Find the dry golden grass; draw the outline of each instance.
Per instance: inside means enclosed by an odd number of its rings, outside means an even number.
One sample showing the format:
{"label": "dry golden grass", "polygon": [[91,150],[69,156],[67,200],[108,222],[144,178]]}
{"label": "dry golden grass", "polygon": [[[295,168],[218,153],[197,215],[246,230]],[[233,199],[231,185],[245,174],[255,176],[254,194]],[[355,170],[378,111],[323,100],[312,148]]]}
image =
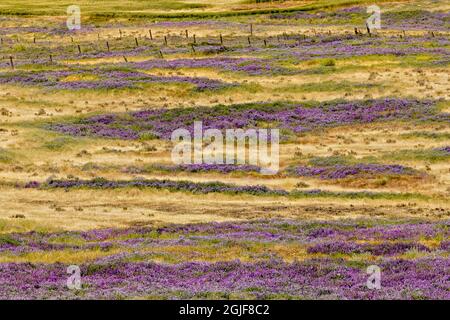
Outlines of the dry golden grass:
{"label": "dry golden grass", "polygon": [[[99,176],[111,179],[131,179],[137,175],[122,173],[123,166],[170,163],[171,143],[159,141],[138,142],[88,138],[70,140],[59,149],[48,148],[48,144],[62,136],[40,128],[41,123],[97,113],[125,112],[145,108],[171,108],[283,100],[301,101],[310,100],[325,101],[342,98],[347,100],[386,97],[447,99],[442,104],[442,111],[450,111],[449,67],[410,67],[403,58],[388,56],[336,59],[336,70],[322,74],[277,76],[247,76],[206,69],[150,70],[149,74],[196,76],[241,83],[245,87],[221,92],[195,92],[179,86],[149,86],[142,90],[63,92],[11,85],[1,85],[0,104],[9,114],[0,116],[0,148],[11,153],[13,161],[0,163],[0,232],[40,230],[83,230],[107,227],[217,221],[279,217],[306,219],[333,219],[363,217],[418,217],[434,219],[448,218],[450,204],[442,198],[450,192],[450,164],[446,162],[431,163],[408,159],[395,162],[428,173],[426,178],[404,178],[379,185],[377,181],[360,180],[333,182],[309,178],[260,177],[256,175],[164,173],[138,174],[147,178],[166,178],[202,182],[219,180],[240,185],[258,184],[289,190],[293,190],[300,181],[310,187],[333,191],[369,190],[391,192],[408,192],[441,197],[436,200],[411,199],[407,200],[294,199],[220,194],[196,195],[179,192],[131,189],[115,190],[26,190],[13,186],[33,180],[43,181],[49,177],[65,178],[73,176],[88,179]],[[402,134],[418,131],[449,133],[450,127],[441,128],[428,124],[383,123],[378,124],[345,126],[314,132],[281,145],[280,163],[282,167],[305,162],[313,156],[350,155],[356,158],[377,157],[402,149],[438,148],[448,142],[421,138],[405,139]],[[202,25],[189,27],[189,33],[201,37],[217,37],[222,32],[225,43],[232,37],[246,37],[249,32],[248,23],[254,22],[254,37],[259,39],[259,46],[263,37],[300,32],[309,35],[328,32],[338,35],[354,31],[347,26],[321,27],[264,23],[266,18],[256,16],[243,19],[232,19],[225,29],[219,24],[206,27]],[[96,42],[117,37],[121,28],[125,37],[142,39],[148,35],[148,26],[141,20],[127,27],[104,28],[74,35],[75,42]],[[14,18],[0,23],[1,28],[64,23],[64,17],[43,17]],[[427,8],[433,10],[449,8],[444,1],[402,1],[382,4],[388,9],[404,6]],[[154,43],[161,44],[164,35],[183,36],[186,27],[153,26]],[[97,65],[123,62],[123,57],[88,59],[70,59],[57,62],[68,66],[74,64]],[[315,86],[329,82],[337,83],[366,84],[369,80],[376,85],[372,87],[318,90]],[[254,5],[222,0],[203,10],[249,9]],[[260,4],[258,8],[298,6],[311,1],[286,1]],[[320,59],[298,63],[299,70],[311,70],[321,65]],[[48,35],[47,40],[59,44],[70,44],[70,36]],[[167,59],[206,57],[190,53],[165,54]],[[293,253],[280,247],[278,253],[287,259],[301,256],[301,250]],[[126,58],[131,62],[159,58],[151,55],[131,55]],[[398,35],[400,31],[384,29],[379,34]],[[100,169],[81,169],[88,163],[99,165]],[[156,151],[144,152],[145,144],[156,147]],[[23,41],[31,41],[34,35],[30,33],[22,36]],[[18,5],[12,1],[6,1],[0,7]],[[418,30],[408,34],[424,34],[428,31]],[[34,261],[45,261],[43,257],[30,257]],[[190,2],[211,4],[205,0],[195,0]],[[423,63],[430,56],[417,56]],[[300,87],[305,84],[310,86],[305,90]],[[192,39],[182,39],[186,44]]]}
{"label": "dry golden grass", "polygon": [[[274,218],[317,219],[334,219],[368,217],[379,217],[392,218],[409,217],[433,219],[448,219],[450,204],[443,199],[430,201],[417,199],[400,201],[395,200],[342,199],[318,198],[296,199],[281,197],[263,197],[244,195],[235,195],[217,194],[197,195],[181,192],[131,189],[95,190],[72,190],[68,192],[61,190],[36,190],[1,187],[0,200],[3,205],[0,209],[0,233],[37,230],[45,231],[66,230],[85,230],[110,227],[125,227],[141,225],[159,225],[167,223],[185,223]],[[24,215],[18,219],[16,215]]]}
{"label": "dry golden grass", "polygon": [[119,253],[121,251],[113,249],[108,251],[97,249],[93,249],[89,250],[65,250],[43,251],[39,251],[17,255],[11,254],[4,254],[0,255],[0,263],[43,263],[47,264],[56,263],[70,263],[74,264],[79,263],[85,263],[89,261],[95,260],[103,257]]}

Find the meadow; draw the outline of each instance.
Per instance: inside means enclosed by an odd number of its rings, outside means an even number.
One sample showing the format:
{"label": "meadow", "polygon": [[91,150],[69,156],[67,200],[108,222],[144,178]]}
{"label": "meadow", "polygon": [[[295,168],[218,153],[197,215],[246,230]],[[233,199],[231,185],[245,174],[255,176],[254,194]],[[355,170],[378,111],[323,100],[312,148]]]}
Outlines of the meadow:
{"label": "meadow", "polygon": [[[285,1],[208,1],[204,0],[122,1],[78,1],[81,11],[81,29],[70,31],[66,26],[67,1],[1,1],[0,9],[0,299],[449,299],[450,173],[450,5],[445,1],[377,1],[381,11],[381,29],[366,28],[368,1],[349,0]],[[174,145],[170,138],[173,131],[182,128],[192,133],[194,121],[202,121],[204,130],[275,128],[280,129],[280,169],[275,175],[261,175],[259,166],[248,164],[174,164],[171,155]],[[81,288],[67,288],[67,268],[73,264],[81,269]],[[367,267],[375,265],[381,269],[381,288],[367,287]]]}

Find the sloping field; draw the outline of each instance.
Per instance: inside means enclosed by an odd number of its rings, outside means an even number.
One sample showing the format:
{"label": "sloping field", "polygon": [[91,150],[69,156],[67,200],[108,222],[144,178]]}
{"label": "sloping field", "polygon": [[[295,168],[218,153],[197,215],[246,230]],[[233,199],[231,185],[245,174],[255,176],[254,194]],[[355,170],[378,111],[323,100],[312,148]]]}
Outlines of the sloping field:
{"label": "sloping field", "polygon": [[[0,293],[1,299],[175,299],[449,299],[450,153],[450,16],[447,1],[379,1],[380,29],[367,25],[369,1],[205,1],[201,0],[127,1],[78,1],[81,25],[75,30],[67,30],[67,1],[4,1],[0,3]],[[228,130],[279,129],[278,169],[267,174],[263,163],[249,163],[250,156],[242,163],[175,163],[173,133],[179,128],[192,135],[201,121],[203,134],[208,128],[220,134]],[[67,287],[67,268],[73,264],[81,271],[81,287]],[[369,265],[381,270],[381,287],[374,289],[367,285]],[[236,155],[234,149],[214,149],[212,154],[223,161]],[[192,149],[193,155],[220,140],[204,140]],[[236,150],[252,155],[251,142],[238,146]]]}

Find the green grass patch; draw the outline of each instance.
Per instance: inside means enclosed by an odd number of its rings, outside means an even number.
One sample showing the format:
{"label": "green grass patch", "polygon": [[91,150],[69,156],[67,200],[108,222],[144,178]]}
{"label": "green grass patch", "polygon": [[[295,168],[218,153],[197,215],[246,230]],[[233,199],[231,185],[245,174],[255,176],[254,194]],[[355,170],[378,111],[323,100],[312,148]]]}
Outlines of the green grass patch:
{"label": "green grass patch", "polygon": [[307,83],[299,85],[294,85],[283,87],[283,91],[290,92],[323,92],[350,91],[354,91],[359,89],[363,89],[365,90],[375,88],[380,88],[383,86],[379,84],[369,83],[358,83],[347,81],[342,81],[338,82],[332,81],[323,81],[321,82]]}
{"label": "green grass patch", "polygon": [[0,245],[6,244],[8,245],[17,246],[21,245],[21,242],[12,238],[11,236],[5,235],[0,235]]}
{"label": "green grass patch", "polygon": [[309,190],[303,191],[293,190],[289,196],[295,198],[327,198],[350,199],[361,199],[384,200],[407,200],[411,199],[428,200],[430,199],[430,196],[425,195],[417,193],[398,193],[382,192],[360,191],[353,192],[349,191],[336,192],[332,191],[327,191],[317,190],[315,193]]}
{"label": "green grass patch", "polygon": [[440,132],[420,131],[413,131],[415,132],[405,133],[400,135],[400,137],[407,139],[414,139],[418,138],[434,140],[441,141],[450,141],[450,133],[446,132]]}
{"label": "green grass patch", "polygon": [[382,155],[381,158],[384,159],[398,161],[424,161],[433,163],[437,162],[448,161],[450,160],[450,155],[444,151],[439,150],[435,149],[422,149],[420,150],[400,150]]}
{"label": "green grass patch", "polygon": [[9,151],[6,150],[2,148],[0,148],[0,163],[8,163],[12,162],[14,158],[13,154]]}
{"label": "green grass patch", "polygon": [[67,147],[68,145],[76,142],[76,139],[71,137],[65,136],[63,137],[58,137],[52,140],[48,141],[43,144],[43,147],[49,150],[54,151],[58,151],[63,149]]}

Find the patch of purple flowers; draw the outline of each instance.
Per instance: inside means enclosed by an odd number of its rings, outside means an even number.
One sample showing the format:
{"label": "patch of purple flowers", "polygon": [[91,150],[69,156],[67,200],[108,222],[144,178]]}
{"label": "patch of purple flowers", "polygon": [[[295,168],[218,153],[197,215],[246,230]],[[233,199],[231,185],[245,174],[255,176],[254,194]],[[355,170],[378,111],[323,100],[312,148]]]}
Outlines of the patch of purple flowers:
{"label": "patch of purple flowers", "polygon": [[72,123],[53,124],[48,127],[57,131],[76,136],[95,136],[128,139],[136,139],[147,134],[163,139],[170,139],[173,131],[180,128],[184,128],[194,133],[193,121],[202,121],[204,130],[212,128],[222,130],[240,128],[257,128],[263,123],[294,134],[319,128],[359,123],[371,123],[377,121],[404,120],[427,121],[449,121],[449,114],[436,112],[433,101],[425,101],[394,99],[384,99],[352,102],[329,102],[318,104],[272,103],[263,103],[205,108],[153,109],[128,113],[123,115],[117,114],[84,118]]}
{"label": "patch of purple flowers", "polygon": [[[412,10],[410,11],[388,11],[383,14],[383,28],[388,28],[408,30],[447,30],[450,24],[450,14],[446,12],[419,10]],[[365,7],[350,7],[332,11],[321,11],[312,13],[306,12],[300,12],[285,14],[271,14],[270,19],[287,19],[302,20],[310,24],[313,23],[324,25],[348,24],[349,19],[360,19],[362,22],[370,16]]]}
{"label": "patch of purple flowers", "polygon": [[450,146],[446,146],[444,147],[438,148],[435,150],[443,152],[449,155],[450,155]]}
{"label": "patch of purple flowers", "polygon": [[100,178],[89,180],[49,180],[40,187],[47,188],[98,188],[102,189],[131,187],[144,188],[165,189],[173,191],[185,191],[204,194],[217,192],[234,193],[241,193],[257,195],[288,195],[288,191],[272,189],[262,185],[242,186],[217,182],[213,182],[197,183],[189,181],[160,180],[156,179],[146,180],[147,179],[124,180],[108,180]]}
{"label": "patch of purple flowers", "polygon": [[352,176],[373,176],[385,174],[394,175],[400,175],[411,174],[415,173],[412,169],[399,165],[365,164],[357,164],[355,165],[339,165],[319,167],[298,166],[290,169],[289,172],[295,176],[312,177],[318,177],[321,179],[340,179]]}
{"label": "patch of purple flowers", "polygon": [[[72,231],[50,233],[34,232],[0,235],[0,252],[16,255],[32,252],[47,252],[67,249],[75,252],[88,249],[99,248],[107,253],[112,248],[122,248],[124,252],[111,254],[93,261],[80,264],[83,287],[79,290],[68,290],[66,284],[67,276],[65,264],[0,263],[0,299],[49,299],[54,298],[73,299],[154,297],[159,298],[212,298],[229,299],[231,294],[243,295],[248,298],[271,299],[301,298],[306,299],[330,298],[351,299],[449,299],[447,270],[450,266],[445,254],[448,250],[448,241],[444,239],[439,247],[433,250],[417,242],[418,238],[424,235],[437,239],[448,238],[448,222],[406,223],[384,220],[305,221],[286,219],[274,219],[215,223],[173,224],[157,227],[141,227],[93,230],[80,232]],[[213,246],[215,250],[232,245],[245,244],[245,248],[252,244],[261,243],[270,251],[271,244],[296,245],[306,245],[309,254],[320,253],[329,257],[323,258],[311,257],[300,262],[289,263],[270,255],[249,263],[236,260],[212,263],[199,261],[167,264],[148,261],[148,250],[154,247],[164,251],[167,246],[181,246],[196,253],[198,246]],[[332,255],[336,253],[353,254],[364,253],[374,255],[383,273],[381,290],[368,290],[366,286],[366,265],[359,266]],[[385,233],[391,234],[395,229],[407,237],[402,241],[386,241],[377,244],[367,243],[355,243],[351,237],[383,240]],[[394,257],[410,250],[418,250],[425,254],[424,258],[402,259]]]}
{"label": "patch of purple flowers", "polygon": [[238,261],[231,261],[212,263],[195,262],[172,265],[153,263],[108,263],[84,264],[80,266],[84,284],[81,290],[68,290],[66,286],[67,276],[67,265],[59,264],[0,264],[1,299],[110,299],[138,297],[179,298],[214,298],[229,299],[231,293],[243,295],[249,298],[264,299],[285,299],[289,298],[304,299],[437,299],[449,299],[448,282],[449,278],[447,271],[450,266],[450,259],[438,258],[430,258],[414,261],[392,260],[381,263],[380,267],[383,271],[382,286],[381,290],[369,290],[366,286],[367,275],[365,271],[354,267],[343,265],[341,261],[325,259],[291,263],[274,260],[264,262],[246,263]]}
{"label": "patch of purple flowers", "polygon": [[210,68],[219,69],[223,71],[238,72],[242,72],[251,75],[289,74],[292,74],[294,71],[274,65],[274,63],[264,59],[256,58],[245,58],[223,57],[216,57],[212,58],[192,59],[181,59],[167,60],[159,59],[149,60],[142,62],[135,63],[134,66],[138,69],[146,69],[144,70],[164,68],[167,69],[192,68]]}
{"label": "patch of purple flowers", "polygon": [[370,253],[379,256],[384,256],[400,254],[404,253],[410,250],[424,251],[429,252],[430,248],[418,243],[412,243],[392,242],[394,243],[384,242],[380,244],[361,244],[343,241],[335,241],[331,242],[323,242],[310,247],[307,250],[308,253],[314,253],[331,254],[335,253],[352,254]]}
{"label": "patch of purple flowers", "polygon": [[142,173],[154,171],[180,172],[216,172],[220,173],[241,172],[259,172],[261,168],[257,166],[251,165],[245,165],[223,164],[207,164],[204,163],[200,164],[196,164],[174,165],[156,165],[148,167],[141,168],[135,167],[129,167],[125,168],[124,172],[131,173]]}
{"label": "patch of purple flowers", "polygon": [[[207,90],[215,90],[235,86],[235,84],[228,84],[218,80],[201,77],[173,76],[157,76],[149,75],[135,71],[104,70],[99,68],[89,70],[63,71],[20,72],[0,74],[0,84],[7,84],[38,85],[50,88],[57,89],[75,90],[84,89],[109,89],[136,88],[143,84],[149,83],[172,84],[183,83],[195,85],[196,90],[202,91]],[[90,80],[64,81],[64,78],[71,76],[82,76],[94,74],[99,79]]]}

